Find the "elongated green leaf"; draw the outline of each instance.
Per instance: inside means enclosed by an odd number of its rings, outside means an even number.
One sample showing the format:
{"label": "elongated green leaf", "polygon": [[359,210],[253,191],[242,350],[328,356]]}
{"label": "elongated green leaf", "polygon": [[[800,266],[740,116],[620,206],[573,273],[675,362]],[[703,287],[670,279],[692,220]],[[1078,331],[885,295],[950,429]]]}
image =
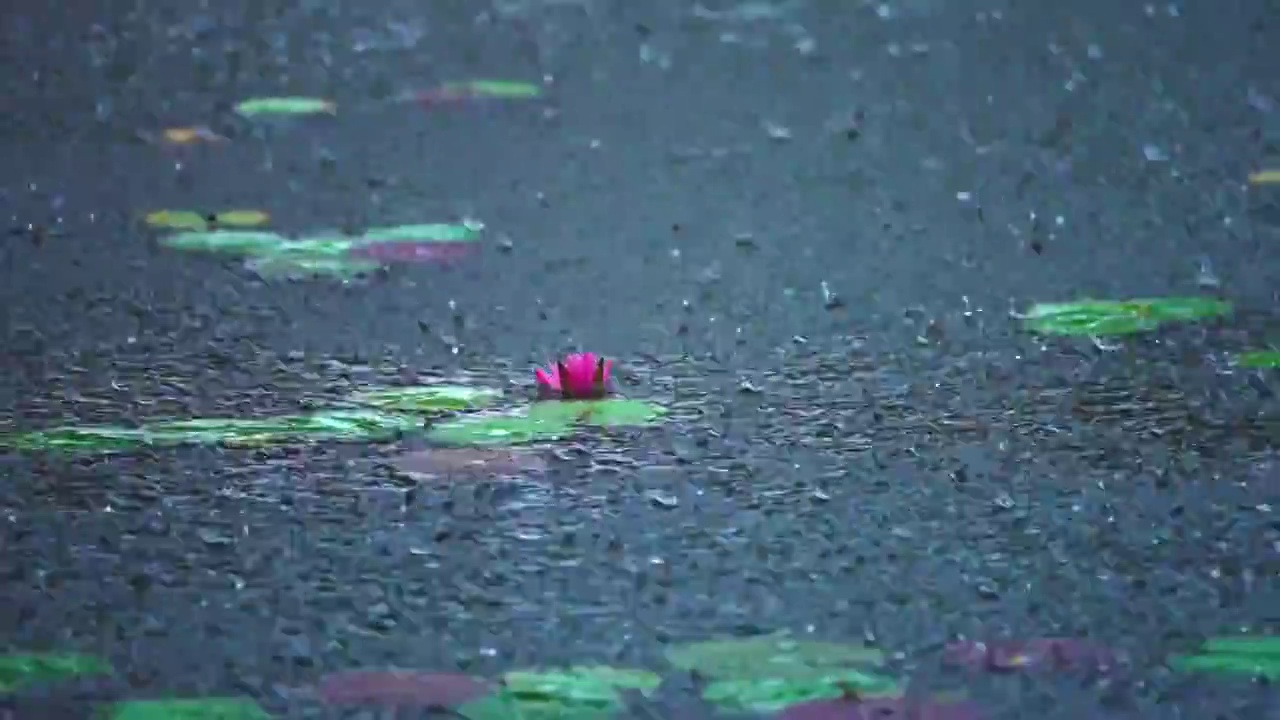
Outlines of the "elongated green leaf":
{"label": "elongated green leaf", "polygon": [[1047,303],[1034,305],[1023,317],[1026,328],[1044,334],[1095,336],[1123,335],[1155,330],[1163,323],[1204,319],[1226,315],[1233,311],[1230,303],[1210,298],[1178,297],[1116,301],[1089,300],[1066,303]]}
{"label": "elongated green leaf", "polygon": [[1245,352],[1238,356],[1237,362],[1241,367],[1261,369],[1271,369],[1280,368],[1280,351],[1268,350],[1270,351],[1257,351]]}
{"label": "elongated green leaf", "polygon": [[711,683],[704,690],[703,697],[706,701],[724,710],[769,714],[789,706],[816,700],[841,698],[851,691],[864,697],[901,695],[903,687],[892,678],[855,670],[840,670],[798,678],[758,678],[735,680],[722,680]]}
{"label": "elongated green leaf", "polygon": [[304,279],[316,277],[326,277],[345,281],[352,280],[374,273],[383,267],[381,263],[373,261],[316,255],[294,254],[273,254],[249,258],[245,265],[247,269],[265,279],[279,278],[296,279]]}
{"label": "elongated green leaf", "polygon": [[255,702],[247,698],[225,697],[209,697],[194,699],[148,700],[119,702],[112,706],[108,716],[112,720],[269,720],[271,716]]}
{"label": "elongated green leaf", "polygon": [[462,705],[457,710],[459,715],[470,720],[509,720],[514,717],[523,720],[596,720],[610,717],[624,707],[619,690],[637,690],[647,695],[659,686],[661,679],[653,673],[643,670],[602,667],[577,667],[564,670],[546,671],[518,671],[503,675],[504,686],[500,692]]}
{"label": "elongated green leaf", "polygon": [[557,439],[571,435],[574,429],[571,424],[541,417],[533,417],[523,413],[489,416],[466,417],[432,426],[426,435],[429,440],[449,445],[468,446],[502,446]]}
{"label": "elongated green leaf", "polygon": [[111,674],[112,668],[105,660],[92,656],[73,654],[36,653],[14,653],[0,656],[0,694],[14,692],[31,685],[66,680],[78,676]]}
{"label": "elongated green leaf", "polygon": [[395,241],[410,242],[462,242],[476,240],[484,226],[476,220],[457,224],[413,224],[370,228],[359,237],[361,242],[372,243]]}
{"label": "elongated green leaf", "polygon": [[529,410],[529,416],[547,422],[565,424],[579,424],[603,427],[640,427],[659,423],[667,412],[662,406],[647,401],[623,398],[607,398],[600,400],[551,400],[534,403]]}
{"label": "elongated green leaf", "polygon": [[263,253],[278,249],[290,240],[285,237],[273,232],[235,230],[213,230],[180,232],[160,238],[161,244],[175,249],[236,254],[248,254]]}
{"label": "elongated green leaf", "polygon": [[525,99],[539,97],[542,93],[542,88],[537,85],[524,82],[496,80],[474,80],[462,82],[449,83],[440,88],[444,94],[486,98]]}
{"label": "elongated green leaf", "polygon": [[666,652],[667,660],[680,669],[694,671],[711,678],[739,680],[762,679],[806,680],[825,677],[834,671],[856,666],[875,665],[884,661],[880,651],[862,646],[793,639],[788,633],[782,633],[745,638],[707,641],[671,647]]}
{"label": "elongated green leaf", "polygon": [[1280,660],[1263,656],[1243,654],[1210,654],[1193,656],[1175,656],[1169,661],[1173,668],[1186,672],[1202,672],[1239,675],[1254,677],[1263,677],[1273,680],[1280,680]]}
{"label": "elongated green leaf", "polygon": [[1266,657],[1280,661],[1280,636],[1222,636],[1209,639],[1205,644],[1205,651],[1211,653],[1226,653],[1242,655],[1253,655]]}
{"label": "elongated green leaf", "polygon": [[489,388],[446,384],[420,386],[379,388],[357,393],[351,397],[353,402],[383,409],[426,413],[474,409],[490,405],[502,396],[501,391]]}
{"label": "elongated green leaf", "polygon": [[332,114],[336,112],[336,104],[330,101],[318,98],[289,96],[255,98],[238,103],[235,107],[236,112],[242,116],[253,117],[272,115],[300,115],[325,113]]}

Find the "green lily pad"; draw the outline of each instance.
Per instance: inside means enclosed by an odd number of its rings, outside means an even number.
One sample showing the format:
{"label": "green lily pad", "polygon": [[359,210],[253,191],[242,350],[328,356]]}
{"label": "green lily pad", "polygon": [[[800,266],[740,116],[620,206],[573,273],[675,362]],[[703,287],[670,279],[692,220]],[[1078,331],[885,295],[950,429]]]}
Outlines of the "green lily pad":
{"label": "green lily pad", "polygon": [[665,651],[668,662],[682,670],[693,671],[710,678],[729,680],[777,679],[798,681],[820,679],[854,666],[877,665],[883,662],[883,655],[879,650],[862,646],[793,639],[788,632],[744,638],[707,641],[676,646]]}
{"label": "green lily pad", "polygon": [[1176,669],[1187,672],[1204,672],[1240,675],[1254,677],[1264,677],[1270,680],[1280,680],[1280,637],[1274,636],[1214,637],[1206,642],[1202,654],[1171,657],[1170,664]]}
{"label": "green lily pad", "polygon": [[288,238],[274,232],[238,230],[212,230],[210,231],[190,231],[176,233],[160,238],[160,244],[174,249],[237,254],[253,254],[269,252],[288,242]]}
{"label": "green lily pad", "polygon": [[432,426],[426,435],[428,439],[442,444],[462,446],[503,446],[558,439],[573,434],[572,423],[558,421],[553,418],[535,417],[525,413],[466,417]]}
{"label": "green lily pad", "polygon": [[383,267],[381,263],[353,258],[302,254],[274,254],[251,257],[245,264],[246,268],[265,279],[281,278],[286,279],[304,279],[316,277],[324,277],[347,281],[370,275]]}
{"label": "green lily pad", "polygon": [[473,80],[469,81],[449,83],[441,87],[440,91],[446,94],[483,98],[525,99],[539,97],[542,93],[542,88],[535,84],[524,82],[496,80]]}
{"label": "green lily pad", "polygon": [[1259,369],[1271,369],[1280,368],[1280,351],[1270,350],[1266,351],[1251,351],[1240,354],[1237,359],[1237,364],[1241,367]]}
{"label": "green lily pad", "polygon": [[504,685],[498,693],[466,703],[457,709],[457,714],[469,720],[509,720],[514,717],[523,720],[593,720],[609,718],[625,706],[620,691],[635,690],[647,695],[660,686],[661,678],[655,674],[644,670],[603,667],[576,667],[557,671],[516,671],[503,675]]}
{"label": "green lily pad", "polygon": [[103,715],[110,720],[268,720],[272,717],[255,702],[247,698],[225,697],[207,697],[209,698],[129,701],[116,703]]}
{"label": "green lily pad", "polygon": [[485,225],[477,221],[467,221],[459,224],[413,224],[370,228],[359,237],[360,241],[366,243],[377,243],[393,241],[412,242],[462,242],[476,240]]}
{"label": "green lily pad", "polygon": [[16,653],[0,655],[0,693],[11,693],[34,684],[60,681],[83,675],[105,675],[113,672],[109,663],[97,657],[75,654],[35,653]]}
{"label": "green lily pad", "polygon": [[335,233],[333,234],[320,234],[287,240],[273,247],[265,248],[266,254],[273,258],[294,260],[298,259],[321,258],[325,259],[338,258],[346,258],[352,249],[358,245],[358,241],[354,238]]}
{"label": "green lily pad", "polygon": [[441,384],[420,386],[379,388],[361,392],[351,396],[354,402],[382,409],[426,413],[474,409],[490,405],[503,396],[500,390],[489,388],[458,385]]}
{"label": "green lily pad", "polygon": [[642,400],[623,398],[609,398],[600,400],[554,400],[535,403],[528,411],[530,416],[548,422],[567,424],[577,423],[600,427],[638,427],[656,424],[665,416],[666,410],[662,406]]}
{"label": "green lily pad", "polygon": [[801,678],[759,678],[716,681],[708,684],[703,693],[703,699],[724,710],[768,714],[793,705],[811,701],[844,697],[852,691],[863,697],[896,696],[902,693],[903,687],[893,678],[855,670],[843,670]]}
{"label": "green lily pad", "polygon": [[345,442],[387,440],[421,428],[421,420],[415,416],[367,411],[331,411],[317,414],[257,419],[199,419],[156,422],[137,428],[102,426],[66,426],[31,432],[8,438],[4,444],[19,450],[40,450],[73,453],[103,453],[125,451],[145,446],[173,446],[187,444],[219,444],[237,447],[249,447],[326,440]]}
{"label": "green lily pad", "polygon": [[1041,334],[1091,336],[1096,337],[1132,334],[1154,330],[1164,323],[1192,321],[1227,315],[1232,312],[1232,305],[1228,302],[1207,298],[1176,297],[1172,298],[1139,299],[1122,301],[1103,301],[1089,300],[1065,303],[1045,303],[1035,305],[1022,317],[1027,328]]}
{"label": "green lily pad", "polygon": [[235,107],[235,111],[239,114],[246,117],[255,117],[273,115],[301,115],[327,113],[332,114],[336,112],[336,104],[331,101],[318,98],[289,96],[283,97],[269,97],[255,98],[238,103]]}

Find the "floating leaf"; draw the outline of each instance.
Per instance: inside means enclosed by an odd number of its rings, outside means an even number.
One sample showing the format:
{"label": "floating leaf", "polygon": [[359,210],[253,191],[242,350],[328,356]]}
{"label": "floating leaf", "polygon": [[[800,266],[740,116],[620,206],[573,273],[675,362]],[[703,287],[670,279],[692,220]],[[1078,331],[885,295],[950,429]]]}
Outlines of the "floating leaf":
{"label": "floating leaf", "polygon": [[577,667],[558,671],[519,671],[503,675],[503,686],[498,693],[464,704],[456,710],[457,714],[469,720],[509,720],[514,717],[523,720],[596,720],[610,717],[625,706],[620,691],[634,689],[646,695],[657,688],[662,679],[649,671],[603,667]]}
{"label": "floating leaf", "polygon": [[787,707],[775,717],[779,720],[980,720],[986,716],[979,706],[966,700],[945,701],[935,701],[898,697],[870,698],[817,700]]}
{"label": "floating leaf", "polygon": [[498,415],[466,417],[432,426],[426,435],[428,439],[442,444],[468,446],[509,445],[556,439],[573,434],[573,425],[550,418],[536,417],[522,413]]}
{"label": "floating leaf", "polygon": [[488,682],[464,674],[392,670],[379,671],[347,671],[329,674],[321,678],[316,688],[317,695],[323,702],[331,704],[368,704],[412,708],[441,708],[450,709],[489,694],[494,687]]}
{"label": "floating leaf", "polygon": [[363,411],[332,411],[309,415],[280,417],[265,419],[194,419],[151,423],[138,428],[104,426],[60,427],[22,434],[8,439],[5,444],[19,450],[40,450],[79,453],[102,453],[127,450],[145,446],[170,446],[186,444],[219,444],[240,447],[325,440],[348,442],[392,439],[403,433],[421,429],[421,421],[415,416]]}
{"label": "floating leaf", "polygon": [[299,115],[325,113],[332,114],[336,112],[336,104],[331,101],[317,98],[303,97],[266,97],[247,100],[235,105],[235,111],[239,114],[246,117],[255,117],[267,115]]}
{"label": "floating leaf", "polygon": [[944,651],[944,660],[950,664],[964,666],[973,669],[1004,672],[1028,669],[1046,669],[1058,671],[1076,671],[1083,670],[1107,672],[1118,663],[1118,656],[1106,647],[1083,639],[1065,638],[1037,638],[1023,641],[1015,640],[992,642],[963,641],[949,644]]}
{"label": "floating leaf", "polygon": [[546,422],[565,425],[579,424],[603,427],[638,427],[656,424],[665,416],[666,410],[662,406],[642,400],[623,398],[607,398],[600,400],[553,400],[537,402],[531,406],[528,412],[529,416]]}
{"label": "floating leaf", "polygon": [[474,409],[490,405],[503,396],[501,391],[491,388],[446,384],[380,388],[360,392],[351,396],[351,401],[387,410],[395,410],[428,413]]}
{"label": "floating leaf", "polygon": [[1248,179],[1250,184],[1259,185],[1280,183],[1280,170],[1262,170],[1249,175]]}
{"label": "floating leaf", "polygon": [[879,650],[858,645],[799,640],[793,639],[786,631],[772,634],[743,638],[707,641],[676,646],[668,649],[666,655],[669,662],[682,670],[695,671],[710,678],[743,680],[775,678],[801,680],[824,677],[832,672],[853,666],[876,665],[883,663],[883,655]]}
{"label": "floating leaf", "polygon": [[522,82],[495,80],[475,80],[449,83],[412,97],[428,103],[480,99],[531,99],[542,96],[542,89],[539,85]]}
{"label": "floating leaf", "polygon": [[1280,368],[1280,351],[1268,350],[1270,351],[1257,351],[1245,352],[1238,356],[1237,361],[1238,365],[1245,368],[1264,369],[1271,369]]}
{"label": "floating leaf", "polygon": [[1205,298],[1186,297],[1180,298],[1141,299],[1124,301],[1100,301],[1088,300],[1079,302],[1036,304],[1022,318],[1030,330],[1044,334],[1093,336],[1124,335],[1153,330],[1168,322],[1197,320],[1231,314],[1232,305],[1224,301]]}
{"label": "floating leaf", "polygon": [[436,478],[441,476],[454,477],[459,475],[514,476],[544,471],[547,463],[537,454],[506,448],[436,448],[402,454],[391,461],[392,466],[397,473],[418,481]]}
{"label": "floating leaf", "polygon": [[746,679],[718,680],[707,685],[701,697],[708,702],[724,710],[771,713],[786,707],[816,700],[842,698],[852,693],[863,696],[898,695],[903,690],[893,678],[856,670],[835,670],[824,672],[808,669],[804,677],[779,678],[764,676]]}
{"label": "floating leaf", "polygon": [[227,138],[204,126],[169,128],[163,131],[161,136],[166,143],[180,145],[193,144],[199,142],[224,142]]}
{"label": "floating leaf", "polygon": [[213,230],[182,232],[161,238],[159,242],[168,247],[182,250],[244,254],[259,254],[277,250],[285,243],[290,242],[287,238],[276,233],[256,231],[234,230]]}
{"label": "floating leaf", "polygon": [[1260,677],[1280,681],[1280,637],[1274,636],[1214,637],[1206,642],[1202,654],[1172,657],[1170,663],[1176,669],[1187,672],[1205,672]]}
{"label": "floating leaf", "polygon": [[246,262],[246,268],[265,279],[279,278],[292,279],[304,279],[316,277],[327,277],[347,281],[366,276],[380,270],[383,266],[378,262],[321,256],[297,255],[271,255],[255,257]]}
{"label": "floating leaf", "polygon": [[352,256],[387,263],[443,263],[459,259],[473,253],[477,247],[472,243],[434,242],[427,243],[414,241],[381,241],[383,242],[363,243],[353,248]]}
{"label": "floating leaf", "polygon": [[194,699],[147,700],[119,702],[112,706],[108,717],[112,720],[269,720],[271,716],[255,702],[247,698],[227,697],[223,698],[210,697]]}
{"label": "floating leaf", "polygon": [[423,243],[440,242],[464,242],[476,240],[485,225],[477,221],[467,221],[457,224],[436,223],[426,224],[412,224],[369,228],[359,237],[362,243],[388,242],[419,242]]}
{"label": "floating leaf", "polygon": [[0,655],[0,694],[12,693],[32,685],[66,680],[78,676],[111,674],[112,668],[106,661],[92,656],[73,654],[36,653],[16,653]]}
{"label": "floating leaf", "polygon": [[208,229],[211,224],[235,227],[251,227],[266,223],[270,216],[265,212],[254,210],[234,210],[213,214],[203,214],[191,211],[162,210],[149,213],[145,219],[148,225],[161,228],[204,231]]}

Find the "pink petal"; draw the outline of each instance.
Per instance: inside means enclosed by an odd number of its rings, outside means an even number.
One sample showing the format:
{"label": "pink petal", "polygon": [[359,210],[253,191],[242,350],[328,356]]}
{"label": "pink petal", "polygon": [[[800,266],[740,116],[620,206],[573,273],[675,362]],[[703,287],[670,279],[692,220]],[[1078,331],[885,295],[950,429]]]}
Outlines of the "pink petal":
{"label": "pink petal", "polygon": [[560,380],[556,371],[549,373],[540,368],[535,368],[535,378],[538,384],[546,388],[557,392],[561,390],[561,385]]}
{"label": "pink petal", "polygon": [[474,245],[470,243],[452,242],[423,242],[390,240],[370,243],[356,247],[351,251],[355,256],[386,262],[419,262],[423,263],[452,261],[465,256],[474,250]]}
{"label": "pink petal", "polygon": [[316,687],[317,694],[323,702],[331,704],[370,704],[424,708],[431,707],[455,707],[487,694],[492,688],[485,682],[464,674],[409,671],[345,671],[327,675],[321,678]]}

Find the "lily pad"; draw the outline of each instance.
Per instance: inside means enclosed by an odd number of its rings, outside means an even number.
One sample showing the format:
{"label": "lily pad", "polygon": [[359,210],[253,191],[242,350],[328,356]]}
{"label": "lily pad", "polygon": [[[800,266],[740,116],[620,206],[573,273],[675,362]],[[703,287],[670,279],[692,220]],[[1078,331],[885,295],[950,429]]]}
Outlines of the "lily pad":
{"label": "lily pad", "polygon": [[236,230],[183,231],[160,238],[161,244],[175,249],[236,254],[259,254],[278,249],[290,239],[276,233],[260,231]]}
{"label": "lily pad", "polygon": [[1237,359],[1237,363],[1240,367],[1256,369],[1271,369],[1280,368],[1280,351],[1270,350],[1266,351],[1254,351],[1242,353]]}
{"label": "lily pad", "polygon": [[386,410],[392,410],[429,413],[475,409],[491,405],[502,396],[501,391],[491,388],[446,384],[379,388],[357,393],[350,398],[353,402]]}
{"label": "lily pad", "polygon": [[535,417],[525,413],[466,417],[432,426],[426,435],[429,440],[447,445],[466,446],[503,446],[558,439],[573,434],[572,423],[558,421],[554,418]]}
{"label": "lily pad", "polygon": [[1022,317],[1028,329],[1042,334],[1090,336],[1096,337],[1132,334],[1154,330],[1166,323],[1198,320],[1228,315],[1233,311],[1229,302],[1206,298],[1187,297],[1140,299],[1121,301],[1103,301],[1089,300],[1066,303],[1047,303],[1035,305]]}
{"label": "lily pad", "polygon": [[228,697],[209,697],[194,699],[147,700],[119,702],[113,705],[105,716],[111,720],[268,720],[272,717],[255,702],[248,698]]}
{"label": "lily pad", "polygon": [[294,254],[255,256],[246,261],[245,268],[265,279],[274,279],[278,278],[298,280],[319,277],[325,277],[347,281],[357,279],[375,273],[383,267],[381,263],[363,260],[316,255]]}
{"label": "lily pad", "polygon": [[1176,669],[1187,672],[1205,672],[1267,678],[1271,680],[1280,680],[1280,636],[1240,636],[1212,638],[1206,642],[1202,652],[1196,655],[1174,656],[1169,663]]}
{"label": "lily pad", "polygon": [[566,424],[577,423],[600,427],[641,427],[659,423],[666,414],[666,409],[657,404],[641,400],[624,398],[608,398],[600,400],[554,400],[535,403],[529,410],[529,416],[548,422]]}
{"label": "lily pad", "polygon": [[682,670],[693,671],[710,678],[741,680],[764,679],[807,680],[822,678],[852,666],[878,665],[884,661],[883,655],[879,650],[859,645],[797,640],[785,632],[746,638],[708,641],[682,645],[667,649],[666,656],[669,662]]}
{"label": "lily pad", "polygon": [[814,672],[804,677],[783,678],[769,677],[755,677],[747,679],[719,680],[708,684],[703,693],[703,699],[724,710],[743,712],[772,713],[790,706],[817,700],[843,698],[853,693],[859,696],[892,696],[901,694],[902,688],[894,678],[856,670],[839,670],[823,673]]}
{"label": "lily pad", "polygon": [[365,704],[412,708],[452,708],[487,695],[494,689],[491,683],[465,674],[394,670],[358,670],[334,673],[322,677],[316,686],[316,693],[323,702],[336,705]]}
{"label": "lily pad", "polygon": [[479,237],[479,233],[484,227],[483,223],[473,220],[455,224],[439,223],[401,225],[369,228],[360,237],[361,243],[390,242],[419,242],[423,243],[440,242],[462,242],[473,241]]}
{"label": "lily pad", "polygon": [[330,100],[308,97],[286,96],[254,98],[240,102],[235,107],[235,111],[239,114],[246,117],[254,117],[274,115],[287,115],[332,114],[336,112],[336,104]]}
{"label": "lily pad", "polygon": [[202,214],[194,211],[160,210],[148,214],[145,219],[148,225],[161,228],[191,230],[207,230],[211,224],[232,227],[252,227],[264,224],[269,220],[269,214],[255,210],[233,210],[210,214]]}
{"label": "lily pad", "polygon": [[145,446],[173,446],[185,444],[220,444],[237,447],[248,447],[325,440],[348,442],[392,439],[403,433],[421,429],[421,420],[415,416],[367,411],[333,411],[309,415],[285,416],[266,419],[194,419],[151,423],[137,428],[102,426],[65,426],[27,433],[10,438],[4,443],[16,449],[55,451],[73,453],[103,453],[129,450]]}
{"label": "lily pad", "polygon": [[105,660],[91,656],[75,654],[37,653],[14,653],[0,656],[0,694],[15,692],[31,685],[67,680],[78,676],[111,674],[112,668]]}
{"label": "lily pad", "polygon": [[625,706],[620,691],[634,690],[647,695],[660,686],[661,680],[656,674],[643,670],[602,667],[576,667],[558,671],[518,671],[504,674],[502,688],[496,694],[464,704],[456,710],[457,714],[469,720],[508,720],[513,717],[522,720],[595,720],[611,717]]}
{"label": "lily pad", "polygon": [[518,99],[526,99],[539,97],[542,93],[541,86],[527,82],[494,80],[474,80],[470,81],[449,83],[438,88],[441,94],[452,97]]}

